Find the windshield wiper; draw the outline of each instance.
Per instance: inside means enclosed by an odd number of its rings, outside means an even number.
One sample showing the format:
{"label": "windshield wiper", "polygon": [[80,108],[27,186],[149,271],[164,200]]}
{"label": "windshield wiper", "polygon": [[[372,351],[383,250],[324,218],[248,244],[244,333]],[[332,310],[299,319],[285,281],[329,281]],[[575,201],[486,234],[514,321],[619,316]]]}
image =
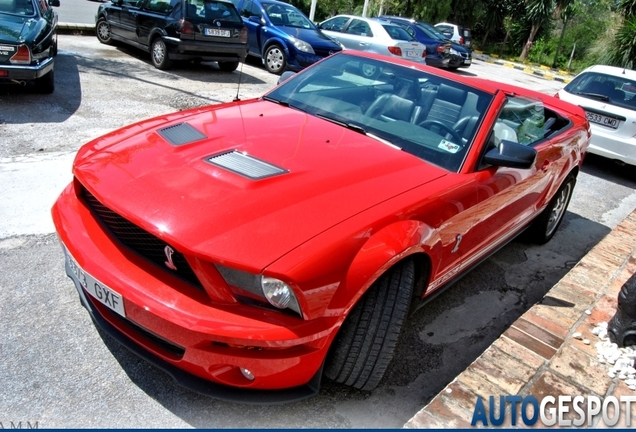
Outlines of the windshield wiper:
{"label": "windshield wiper", "polygon": [[579,95],[586,96],[598,99],[604,101],[609,101],[609,97],[605,95],[594,93],[580,92],[576,93]]}
{"label": "windshield wiper", "polygon": [[264,96],[263,99],[280,105],[283,106],[287,107],[289,106],[289,102],[276,99],[273,98],[268,96]]}

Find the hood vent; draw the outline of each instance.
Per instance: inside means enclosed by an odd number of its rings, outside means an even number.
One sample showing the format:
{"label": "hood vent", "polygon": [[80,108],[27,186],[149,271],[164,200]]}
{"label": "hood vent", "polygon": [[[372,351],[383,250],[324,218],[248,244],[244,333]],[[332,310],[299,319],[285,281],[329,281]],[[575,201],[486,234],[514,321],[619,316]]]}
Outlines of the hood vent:
{"label": "hood vent", "polygon": [[210,163],[251,179],[258,180],[288,172],[288,171],[255,158],[243,153],[236,151],[231,151],[206,158],[205,160]]}
{"label": "hood vent", "polygon": [[178,146],[188,144],[208,137],[195,128],[187,123],[181,123],[158,130],[156,131],[166,140],[173,145]]}

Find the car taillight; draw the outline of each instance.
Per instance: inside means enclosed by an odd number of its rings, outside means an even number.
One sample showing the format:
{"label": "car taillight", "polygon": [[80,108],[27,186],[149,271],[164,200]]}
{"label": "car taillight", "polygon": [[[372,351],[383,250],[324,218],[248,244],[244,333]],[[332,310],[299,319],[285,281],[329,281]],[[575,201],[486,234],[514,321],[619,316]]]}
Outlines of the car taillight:
{"label": "car taillight", "polygon": [[400,48],[398,47],[391,46],[387,48],[391,53],[397,56],[402,56],[402,52]]}
{"label": "car taillight", "polygon": [[239,38],[239,42],[242,43],[247,43],[248,39],[248,31],[246,27],[244,25],[240,31]]}
{"label": "car taillight", "polygon": [[179,23],[179,31],[183,34],[194,34],[194,28],[193,24],[186,20],[182,19],[181,19]]}
{"label": "car taillight", "polygon": [[9,59],[12,64],[31,64],[31,53],[27,45],[21,44],[23,45],[18,46],[17,52]]}
{"label": "car taillight", "polygon": [[465,44],[464,43],[464,37],[460,36],[459,43],[461,45]]}

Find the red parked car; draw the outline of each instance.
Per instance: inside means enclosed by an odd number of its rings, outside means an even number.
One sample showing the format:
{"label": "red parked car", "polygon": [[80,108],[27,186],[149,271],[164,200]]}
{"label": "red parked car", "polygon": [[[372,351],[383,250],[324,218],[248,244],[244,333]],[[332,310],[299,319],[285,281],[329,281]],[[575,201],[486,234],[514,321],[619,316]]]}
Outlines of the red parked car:
{"label": "red parked car", "polygon": [[526,229],[539,244],[550,240],[565,214],[590,137],[589,125],[581,107],[525,89],[474,78],[466,78],[404,60],[350,50],[329,57],[290,78],[260,98],[182,111],[130,125],[86,144],[78,152],[73,168],[74,178],[55,203],[52,214],[66,257],[66,270],[95,322],[133,351],[167,371],[180,383],[199,392],[244,402],[278,402],[296,400],[316,394],[322,377],[367,391],[377,386],[387,369],[408,311],[467,271]]}

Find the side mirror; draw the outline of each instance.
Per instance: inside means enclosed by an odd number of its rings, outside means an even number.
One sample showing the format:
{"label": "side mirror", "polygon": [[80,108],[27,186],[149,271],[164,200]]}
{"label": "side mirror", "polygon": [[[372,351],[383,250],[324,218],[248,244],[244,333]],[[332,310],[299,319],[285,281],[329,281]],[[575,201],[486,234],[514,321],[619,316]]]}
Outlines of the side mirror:
{"label": "side mirror", "polygon": [[502,140],[498,147],[492,149],[487,152],[484,158],[485,162],[491,165],[514,168],[527,169],[531,168],[534,164],[537,156],[537,152],[534,148],[523,145],[512,141]]}
{"label": "side mirror", "polygon": [[285,81],[296,74],[296,72],[290,71],[285,71],[279,78],[277,82],[277,86],[278,85]]}
{"label": "side mirror", "polygon": [[251,23],[252,22],[256,23],[260,25],[264,25],[264,20],[260,17],[254,15],[250,15],[248,19]]}
{"label": "side mirror", "polygon": [[60,4],[60,0],[49,0],[48,2],[50,6],[55,7],[59,7],[61,3]]}

